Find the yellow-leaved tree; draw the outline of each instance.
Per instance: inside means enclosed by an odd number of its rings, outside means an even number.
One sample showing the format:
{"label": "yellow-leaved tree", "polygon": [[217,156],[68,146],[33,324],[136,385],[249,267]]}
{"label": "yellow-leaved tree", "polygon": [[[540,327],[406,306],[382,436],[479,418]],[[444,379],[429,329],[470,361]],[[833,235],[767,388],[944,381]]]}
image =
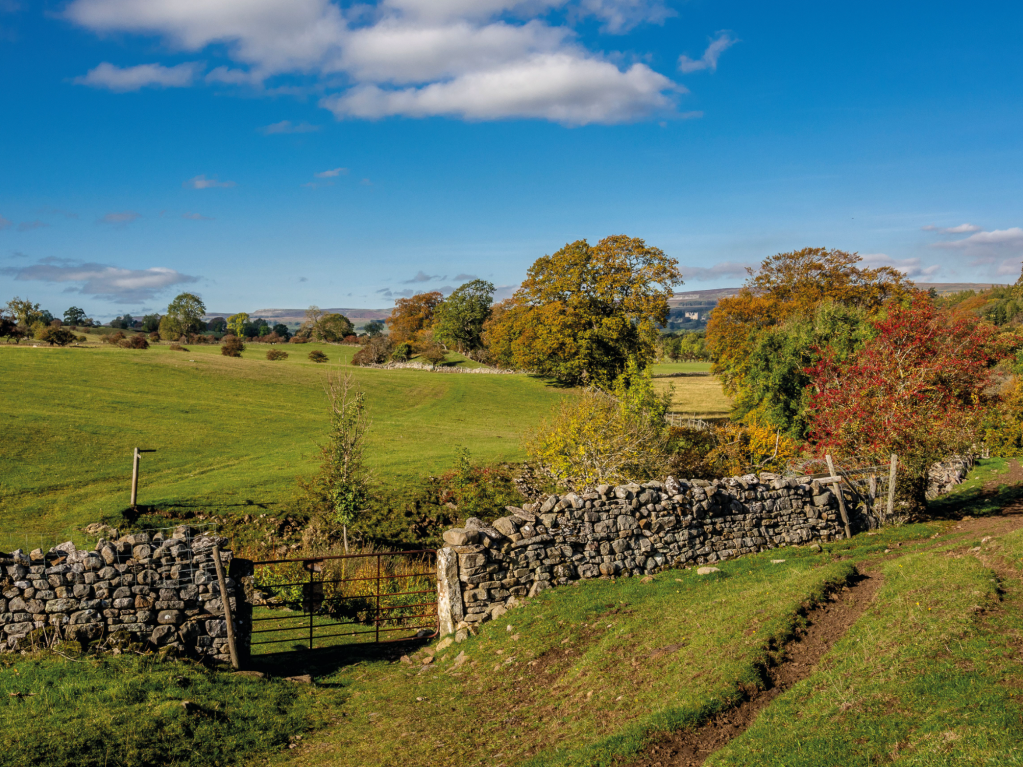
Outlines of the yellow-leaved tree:
{"label": "yellow-leaved tree", "polygon": [[643,369],[655,358],[658,325],[665,324],[674,287],[683,283],[676,259],[669,258],[658,248],[648,247],[642,239],[618,235],[604,238],[592,247],[585,239],[570,243],[552,255],[539,258],[529,269],[527,277],[512,298],[495,306],[482,334],[493,361],[502,366],[536,371],[572,385],[587,384],[607,388],[625,370],[630,357]]}

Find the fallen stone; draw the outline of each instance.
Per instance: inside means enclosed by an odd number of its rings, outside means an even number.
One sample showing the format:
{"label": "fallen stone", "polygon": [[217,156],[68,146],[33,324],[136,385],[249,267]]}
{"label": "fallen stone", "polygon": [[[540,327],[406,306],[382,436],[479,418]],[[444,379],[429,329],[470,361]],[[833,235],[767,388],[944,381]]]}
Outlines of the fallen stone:
{"label": "fallen stone", "polygon": [[445,649],[450,646],[454,643],[454,639],[449,636],[439,642],[436,649],[439,652]]}
{"label": "fallen stone", "polygon": [[720,568],[705,566],[697,569],[697,575],[706,575],[717,572],[720,572]]}

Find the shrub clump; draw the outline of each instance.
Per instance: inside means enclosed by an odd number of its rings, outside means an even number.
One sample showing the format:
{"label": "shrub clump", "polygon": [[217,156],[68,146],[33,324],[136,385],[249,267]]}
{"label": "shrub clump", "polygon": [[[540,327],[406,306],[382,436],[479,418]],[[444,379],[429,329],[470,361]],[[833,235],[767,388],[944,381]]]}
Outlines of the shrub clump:
{"label": "shrub clump", "polygon": [[366,344],[359,349],[353,357],[351,364],[358,366],[373,364],[380,364],[386,362],[391,355],[393,344],[387,337],[381,335],[369,339]]}
{"label": "shrub clump", "polygon": [[403,342],[396,345],[391,355],[391,359],[396,362],[407,362],[411,357],[413,352],[411,344],[407,342]]}
{"label": "shrub clump", "polygon": [[315,363],[325,363],[329,359],[325,353],[319,350],[312,350],[308,355],[309,360]]}
{"label": "shrub clump", "polygon": [[37,335],[38,340],[44,341],[51,346],[65,346],[77,340],[76,335],[70,331],[62,327],[56,326],[47,327]]}
{"label": "shrub clump", "polygon": [[118,341],[118,346],[122,348],[133,349],[149,349],[149,344],[144,335],[137,334],[122,339]]}
{"label": "shrub clump", "polygon": [[302,344],[309,343],[311,339],[304,336],[300,336],[296,335],[291,338],[289,342],[296,344]]}
{"label": "shrub clump", "polygon": [[149,334],[149,340],[153,342],[161,342],[161,337],[158,331],[154,331]]}
{"label": "shrub clump", "polygon": [[241,339],[233,335],[224,336],[221,346],[221,351],[222,355],[230,357],[241,357],[241,352],[245,350],[245,346]]}
{"label": "shrub clump", "polygon": [[266,354],[266,359],[271,361],[282,360],[286,360],[289,356],[287,352],[277,349],[269,349]]}
{"label": "shrub clump", "polygon": [[112,334],[106,335],[102,338],[103,342],[114,345],[120,344],[118,343],[125,338],[124,332],[119,330]]}
{"label": "shrub clump", "polygon": [[175,351],[186,351],[184,352],[190,351],[185,347],[178,343],[172,343],[169,348]]}

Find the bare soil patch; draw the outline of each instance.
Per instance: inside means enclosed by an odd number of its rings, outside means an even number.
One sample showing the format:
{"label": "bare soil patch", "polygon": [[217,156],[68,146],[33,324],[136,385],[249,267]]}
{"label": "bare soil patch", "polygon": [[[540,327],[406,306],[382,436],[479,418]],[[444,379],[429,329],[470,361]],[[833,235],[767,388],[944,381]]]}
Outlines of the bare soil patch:
{"label": "bare soil patch", "polygon": [[766,689],[746,689],[747,697],[742,703],[715,716],[698,728],[670,733],[648,746],[640,756],[627,762],[630,767],[694,767],[702,764],[707,757],[746,730],[766,706],[777,696],[808,676],[814,667],[839,638],[843,636],[870,604],[881,585],[881,575],[876,572],[868,572],[860,575],[858,579],[807,613],[810,625],[785,646],[777,664],[766,670]]}

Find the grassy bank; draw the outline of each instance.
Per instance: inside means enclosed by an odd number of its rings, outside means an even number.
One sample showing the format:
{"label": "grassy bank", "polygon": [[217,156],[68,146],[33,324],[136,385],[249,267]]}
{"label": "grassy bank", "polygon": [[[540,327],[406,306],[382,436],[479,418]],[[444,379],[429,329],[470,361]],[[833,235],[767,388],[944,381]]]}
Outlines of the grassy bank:
{"label": "grassy bank", "polygon": [[921,765],[1023,765],[1023,706],[1020,699],[1023,671],[1018,662],[1018,638],[1023,632],[1023,603],[1018,570],[1001,583],[1005,597],[1000,599],[998,578],[982,559],[1001,556],[1018,566],[1023,554],[1023,533],[1018,531],[984,545],[980,556],[942,550],[918,553],[883,564],[884,585],[875,604],[833,650],[826,662],[812,676],[772,703],[746,733],[708,761],[708,765],[872,765],[893,762]]}

